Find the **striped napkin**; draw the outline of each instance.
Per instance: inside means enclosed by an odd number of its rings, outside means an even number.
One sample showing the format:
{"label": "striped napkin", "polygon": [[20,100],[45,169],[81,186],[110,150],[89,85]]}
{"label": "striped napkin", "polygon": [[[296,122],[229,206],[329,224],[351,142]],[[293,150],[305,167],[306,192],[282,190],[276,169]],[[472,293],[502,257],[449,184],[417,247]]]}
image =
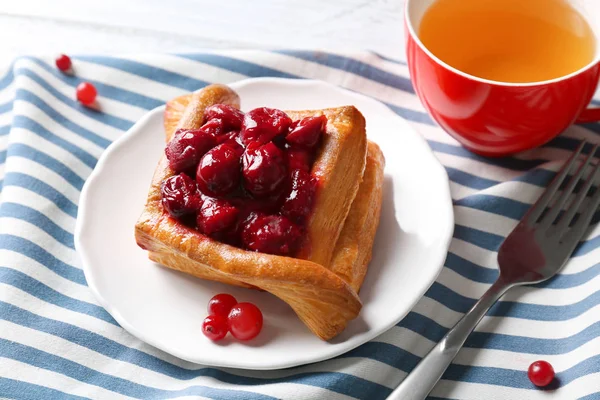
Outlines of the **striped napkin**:
{"label": "striped napkin", "polygon": [[[75,76],[64,75],[54,67],[52,58],[19,58],[0,77],[0,397],[24,399],[125,399],[205,398],[216,399],[384,399],[419,360],[472,305],[497,277],[496,249],[582,138],[599,142],[600,124],[573,127],[546,146],[508,159],[486,159],[467,152],[432,122],[414,94],[405,64],[370,53],[349,54],[294,51],[237,51],[196,54],[74,58]],[[149,110],[174,97],[214,82],[224,83],[257,76],[319,79],[374,97],[411,122],[426,139],[449,173],[457,225],[444,268],[437,281],[403,321],[376,339],[340,357],[311,365],[280,371],[246,371],[206,367],[185,362],[148,346],[124,331],[96,301],[88,289],[72,242],[80,190],[104,149]],[[559,277],[541,285],[514,289],[498,303],[484,319],[432,393],[430,399],[600,399],[600,228],[596,225]],[[530,363],[539,359],[550,360],[557,372],[557,382],[547,391],[534,388],[525,374]],[[84,79],[98,88],[100,111],[86,109],[73,100],[76,85]]]}

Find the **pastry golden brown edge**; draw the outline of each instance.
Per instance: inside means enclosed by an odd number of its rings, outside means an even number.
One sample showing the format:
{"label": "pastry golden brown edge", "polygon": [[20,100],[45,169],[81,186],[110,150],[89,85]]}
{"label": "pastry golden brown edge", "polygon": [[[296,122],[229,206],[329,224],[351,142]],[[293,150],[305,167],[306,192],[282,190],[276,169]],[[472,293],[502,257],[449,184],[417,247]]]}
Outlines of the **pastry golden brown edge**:
{"label": "pastry golden brown edge", "polygon": [[[135,227],[136,240],[141,247],[149,251],[150,259],[173,269],[188,273],[197,277],[245,287],[257,287],[273,294],[288,303],[312,332],[322,339],[327,340],[339,334],[351,320],[357,316],[362,306],[357,294],[366,273],[371,256],[373,242],[379,219],[382,193],[384,158],[377,145],[366,141],[364,117],[353,106],[327,110],[287,112],[294,119],[312,115],[326,114],[328,118],[327,132],[312,172],[320,178],[314,212],[308,224],[308,245],[301,250],[298,258],[285,257],[253,252],[218,242],[180,224],[165,213],[160,202],[160,186],[163,180],[172,175],[165,156],[161,157],[153,178],[146,205]],[[225,103],[239,108],[239,98],[235,92],[223,85],[211,85],[194,94],[175,129],[167,129],[166,136],[169,141],[177,128],[197,129],[202,123],[204,109],[212,104]],[[318,229],[328,233],[319,234]]]}

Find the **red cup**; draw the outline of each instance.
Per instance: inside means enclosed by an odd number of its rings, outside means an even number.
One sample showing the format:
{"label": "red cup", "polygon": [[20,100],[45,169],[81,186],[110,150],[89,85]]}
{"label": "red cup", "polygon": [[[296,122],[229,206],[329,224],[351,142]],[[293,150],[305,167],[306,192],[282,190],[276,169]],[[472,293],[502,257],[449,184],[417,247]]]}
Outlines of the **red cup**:
{"label": "red cup", "polygon": [[411,77],[416,93],[433,119],[447,132],[472,152],[487,156],[505,156],[542,145],[557,136],[573,123],[580,123],[600,121],[600,108],[587,108],[599,83],[600,75],[600,1],[570,1],[576,5],[588,8],[583,15],[596,16],[596,21],[588,20],[596,35],[597,49],[595,59],[587,66],[569,75],[548,81],[521,84],[497,82],[476,77],[455,69],[432,54],[422,43],[416,34],[423,15],[435,0],[406,0],[405,23],[407,58]]}

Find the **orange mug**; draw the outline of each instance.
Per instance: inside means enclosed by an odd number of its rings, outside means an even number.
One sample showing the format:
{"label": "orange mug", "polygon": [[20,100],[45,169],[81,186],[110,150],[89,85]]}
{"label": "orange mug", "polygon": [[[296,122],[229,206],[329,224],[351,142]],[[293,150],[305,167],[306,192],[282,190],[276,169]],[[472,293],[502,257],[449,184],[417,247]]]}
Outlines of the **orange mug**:
{"label": "orange mug", "polygon": [[[597,47],[594,60],[576,72],[556,79],[533,83],[505,83],[488,80],[470,75],[450,66],[435,56],[423,44],[416,33],[424,14],[436,0],[406,0],[405,21],[407,58],[412,82],[418,96],[433,119],[447,132],[472,152],[487,156],[505,156],[542,145],[557,136],[573,123],[586,123],[600,121],[600,108],[588,108],[600,80],[600,0],[587,1],[568,0],[586,12],[581,13],[587,19],[595,34]],[[595,21],[588,17],[595,16]]]}

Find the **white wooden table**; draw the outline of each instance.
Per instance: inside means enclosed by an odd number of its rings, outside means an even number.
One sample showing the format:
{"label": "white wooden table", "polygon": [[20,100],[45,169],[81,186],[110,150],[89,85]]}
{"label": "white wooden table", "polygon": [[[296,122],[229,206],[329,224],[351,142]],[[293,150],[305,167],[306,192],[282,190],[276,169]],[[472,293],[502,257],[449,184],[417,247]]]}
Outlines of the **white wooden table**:
{"label": "white wooden table", "polygon": [[26,54],[85,53],[168,52],[191,52],[209,48],[285,48],[363,50],[369,49],[394,58],[404,58],[403,8],[405,0],[126,0],[0,0],[0,31],[2,39],[0,47],[0,63],[5,64],[17,56]]}

